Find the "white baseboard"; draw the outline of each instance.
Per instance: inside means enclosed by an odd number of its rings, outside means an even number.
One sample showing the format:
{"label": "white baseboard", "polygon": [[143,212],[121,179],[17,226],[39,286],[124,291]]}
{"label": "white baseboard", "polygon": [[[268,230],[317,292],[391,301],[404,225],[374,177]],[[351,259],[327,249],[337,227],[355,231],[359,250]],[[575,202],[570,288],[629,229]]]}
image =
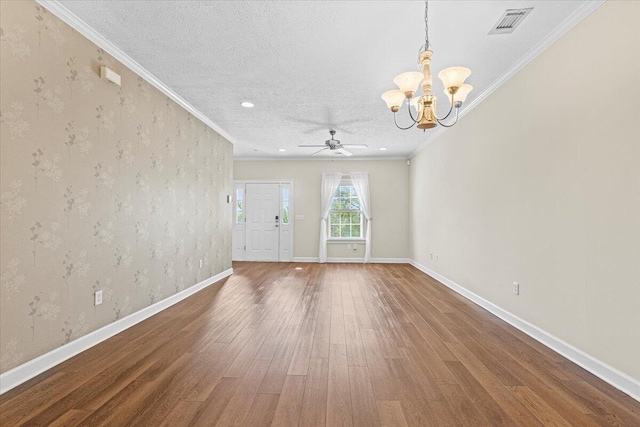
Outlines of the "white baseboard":
{"label": "white baseboard", "polygon": [[407,258],[372,258],[370,263],[382,263],[401,264],[406,264],[410,262],[411,261]]}
{"label": "white baseboard", "polygon": [[42,355],[10,370],[0,375],[0,395],[55,366],[142,321],[158,313],[205,288],[233,274],[233,269],[231,268],[220,273],[182,291],[126,317],[105,326],[71,342]]}
{"label": "white baseboard", "polygon": [[357,257],[328,257],[327,260],[328,263],[364,263],[363,258]]}
{"label": "white baseboard", "polygon": [[[370,263],[398,263],[405,264],[411,261],[407,258],[372,258]],[[328,263],[363,263],[363,259],[355,257],[356,258],[344,258],[330,257],[326,259]],[[317,263],[320,259],[317,257],[294,257],[292,262],[300,262]]]}
{"label": "white baseboard", "polygon": [[563,356],[636,400],[640,401],[640,381],[624,373],[560,339],[536,326],[516,316],[472,292],[421,264],[409,259],[410,264],[476,304],[490,312],[549,348]]}
{"label": "white baseboard", "polygon": [[314,262],[317,263],[319,259],[318,257],[294,257],[292,262],[312,263]]}

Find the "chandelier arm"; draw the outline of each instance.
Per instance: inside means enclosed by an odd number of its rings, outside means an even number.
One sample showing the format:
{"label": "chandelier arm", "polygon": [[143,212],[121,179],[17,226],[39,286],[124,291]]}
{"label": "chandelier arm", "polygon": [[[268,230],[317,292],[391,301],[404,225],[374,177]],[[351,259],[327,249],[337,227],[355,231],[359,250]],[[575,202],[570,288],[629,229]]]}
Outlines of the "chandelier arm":
{"label": "chandelier arm", "polygon": [[407,130],[412,128],[417,122],[414,121],[414,123],[407,127],[403,127],[399,126],[398,122],[397,121],[397,113],[394,113],[394,122],[397,128],[401,129],[402,130]]}
{"label": "chandelier arm", "polygon": [[449,128],[453,126],[457,123],[459,116],[459,108],[456,108],[455,121],[450,124],[445,124],[440,120],[442,119],[436,119],[438,123],[439,124],[444,127],[447,128]]}
{"label": "chandelier arm", "polygon": [[450,110],[448,112],[445,116],[441,118],[436,115],[436,119],[439,121],[442,120],[446,120],[451,114],[453,110],[453,104],[451,104]]}
{"label": "chandelier arm", "polygon": [[[453,98],[454,96],[452,93],[451,98],[450,109],[449,111],[444,117],[440,118],[436,115],[436,119],[439,121],[441,120],[445,120],[449,117],[453,110],[454,106],[454,102]],[[434,112],[435,114],[435,111]]]}

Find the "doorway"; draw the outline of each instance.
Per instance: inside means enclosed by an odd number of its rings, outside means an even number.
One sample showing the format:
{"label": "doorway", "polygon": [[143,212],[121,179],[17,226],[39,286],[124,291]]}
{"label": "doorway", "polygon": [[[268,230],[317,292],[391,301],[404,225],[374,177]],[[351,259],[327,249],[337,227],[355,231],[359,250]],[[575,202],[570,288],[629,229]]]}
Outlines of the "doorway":
{"label": "doorway", "polygon": [[233,233],[233,260],[240,261],[291,261],[293,256],[292,252],[293,244],[293,182],[236,181],[234,184],[235,202],[233,206],[234,228]]}

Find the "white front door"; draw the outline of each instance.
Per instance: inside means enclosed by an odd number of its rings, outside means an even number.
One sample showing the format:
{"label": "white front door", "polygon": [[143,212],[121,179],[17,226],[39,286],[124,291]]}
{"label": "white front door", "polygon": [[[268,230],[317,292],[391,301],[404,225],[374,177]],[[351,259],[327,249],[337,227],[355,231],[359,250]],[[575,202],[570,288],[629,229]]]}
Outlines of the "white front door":
{"label": "white front door", "polygon": [[245,214],[246,218],[246,246],[245,259],[252,261],[278,261],[279,257],[280,193],[280,184],[247,183],[246,188]]}

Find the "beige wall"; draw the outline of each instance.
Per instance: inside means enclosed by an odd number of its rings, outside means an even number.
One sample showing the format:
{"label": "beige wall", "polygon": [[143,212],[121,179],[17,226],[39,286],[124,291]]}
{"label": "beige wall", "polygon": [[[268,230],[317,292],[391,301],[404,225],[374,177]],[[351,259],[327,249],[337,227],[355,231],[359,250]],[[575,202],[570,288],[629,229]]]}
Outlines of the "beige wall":
{"label": "beige wall", "polygon": [[[640,1],[608,1],[472,111],[458,124],[413,158],[410,170],[412,258],[473,292],[635,378],[640,378],[640,102],[640,26]],[[520,282],[520,296],[512,295],[513,281]],[[440,255],[437,262],[430,259],[431,252]]]}
{"label": "beige wall", "polygon": [[[231,267],[231,220],[224,195],[232,193],[232,145],[33,1],[1,1],[0,5],[1,53],[0,107],[2,120],[0,127],[0,231],[0,371],[5,371],[182,290]],[[99,78],[98,68],[104,63],[122,75],[122,89]],[[104,293],[104,304],[93,307],[93,292],[101,289]]]}
{"label": "beige wall", "polygon": [[[353,172],[368,172],[370,176],[370,185],[373,221],[372,236],[372,258],[408,258],[408,168],[405,161],[379,161],[316,160],[312,161],[234,161],[234,180],[290,179],[294,181],[295,193],[295,214],[304,216],[304,220],[295,220],[294,257],[318,257],[321,174],[325,172],[339,172],[346,174]],[[345,243],[328,243],[328,257],[355,257],[362,258],[364,254],[364,245],[359,243],[357,251],[348,251]]]}

